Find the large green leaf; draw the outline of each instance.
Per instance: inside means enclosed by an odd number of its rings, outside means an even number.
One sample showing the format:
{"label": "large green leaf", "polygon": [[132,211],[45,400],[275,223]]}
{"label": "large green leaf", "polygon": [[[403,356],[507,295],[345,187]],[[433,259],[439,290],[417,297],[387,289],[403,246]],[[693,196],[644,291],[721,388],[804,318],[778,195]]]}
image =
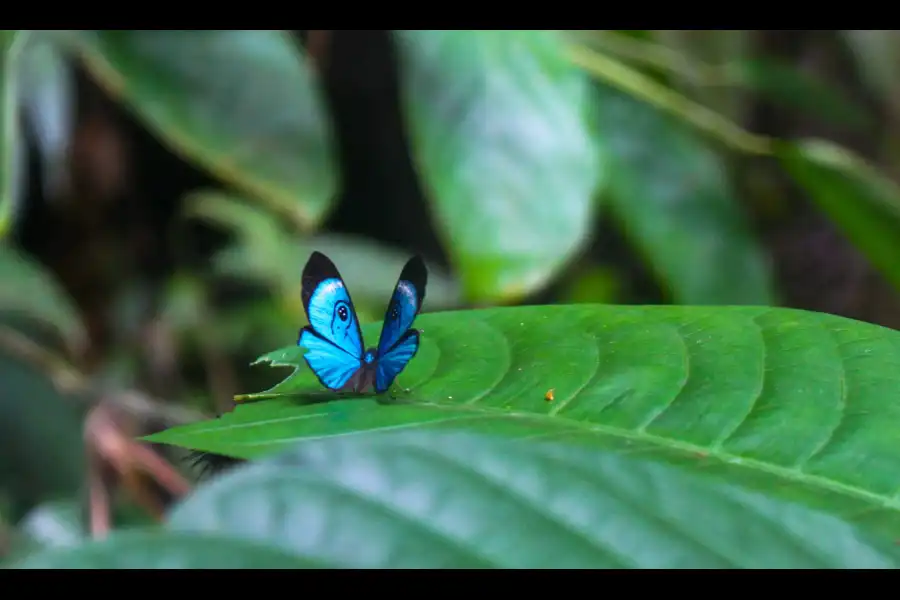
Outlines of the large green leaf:
{"label": "large green leaf", "polygon": [[783,142],[777,146],[777,155],[786,169],[807,192],[811,198],[886,277],[896,288],[900,289],[900,263],[897,259],[900,254],[900,188],[886,176],[849,151],[824,140],[813,139],[794,143]]}
{"label": "large green leaf", "polygon": [[834,517],[688,474],[677,468],[636,458],[543,441],[505,442],[500,439],[459,433],[406,432],[376,436],[360,436],[304,445],[259,464],[239,469],[198,490],[171,514],[169,527],[181,531],[234,536],[269,544],[340,567],[398,568],[483,567],[526,568],[755,568],[900,567],[900,553],[891,540],[877,539]]}
{"label": "large green leaf", "polygon": [[332,204],[337,178],[330,127],[314,74],[301,49],[284,32],[256,30],[105,30],[79,32],[75,40],[91,72],[112,94],[127,101],[164,140],[223,179],[237,185],[305,226],[319,222]]}
{"label": "large green leaf", "polygon": [[590,88],[582,73],[567,61],[559,35],[550,31],[397,31],[401,55],[402,81],[414,157],[451,256],[458,269],[466,295],[477,302],[515,298],[541,287],[578,250],[593,227],[592,200],[602,169],[589,130]]}
{"label": "large green leaf", "polygon": [[[640,307],[581,305],[493,309],[425,314],[416,321],[424,331],[421,350],[398,379],[396,400],[349,399],[323,404],[310,402],[327,397],[305,366],[272,390],[298,396],[243,405],[215,420],[188,425],[151,436],[152,440],[243,457],[258,457],[298,440],[352,434],[368,430],[464,427],[513,435],[565,437],[571,441],[653,455],[820,507],[857,520],[871,521],[900,537],[900,459],[896,450],[900,415],[900,386],[896,373],[900,358],[900,333],[882,327],[818,313],[760,307]],[[303,365],[300,348],[288,347],[263,358],[276,364]],[[363,328],[369,339],[375,339],[378,323]],[[548,403],[543,395],[552,388],[556,399]]]}
{"label": "large green leaf", "polygon": [[135,531],[114,534],[106,540],[79,545],[52,549],[31,556],[11,566],[16,568],[33,569],[258,569],[319,568],[319,564],[262,544],[219,535],[196,535],[162,532]]}
{"label": "large green leaf", "polygon": [[724,164],[696,133],[652,106],[605,84],[597,83],[595,89],[598,106],[597,137],[606,152],[606,161],[610,168],[608,195],[610,208],[621,223],[624,231],[638,247],[675,302],[686,304],[771,304],[773,300],[768,264],[729,183]]}

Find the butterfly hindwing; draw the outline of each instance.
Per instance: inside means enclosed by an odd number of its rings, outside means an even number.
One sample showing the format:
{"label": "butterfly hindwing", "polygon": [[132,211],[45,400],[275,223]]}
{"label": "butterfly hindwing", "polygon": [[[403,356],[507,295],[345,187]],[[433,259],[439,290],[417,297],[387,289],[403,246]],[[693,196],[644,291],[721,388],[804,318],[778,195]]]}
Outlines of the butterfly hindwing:
{"label": "butterfly hindwing", "polygon": [[364,349],[363,337],[354,307],[348,291],[337,269],[330,259],[318,252],[313,252],[303,271],[301,298],[310,324],[301,331],[298,344],[307,348],[304,358],[321,382],[330,389],[340,389],[361,366]]}
{"label": "butterfly hindwing", "polygon": [[415,256],[407,262],[402,271],[387,307],[377,349],[377,356],[379,360],[388,353],[412,325],[415,318],[421,308],[425,295],[427,280],[427,270],[421,257]]}
{"label": "butterfly hindwing", "polygon": [[420,340],[420,332],[414,329],[406,331],[399,339],[394,346],[378,359],[376,370],[375,386],[377,393],[381,393],[389,389],[395,378],[415,355],[418,349]]}
{"label": "butterfly hindwing", "polygon": [[326,387],[333,390],[341,390],[362,365],[361,360],[353,356],[317,334],[310,326],[302,328],[298,344],[308,349],[303,357],[320,382]]}

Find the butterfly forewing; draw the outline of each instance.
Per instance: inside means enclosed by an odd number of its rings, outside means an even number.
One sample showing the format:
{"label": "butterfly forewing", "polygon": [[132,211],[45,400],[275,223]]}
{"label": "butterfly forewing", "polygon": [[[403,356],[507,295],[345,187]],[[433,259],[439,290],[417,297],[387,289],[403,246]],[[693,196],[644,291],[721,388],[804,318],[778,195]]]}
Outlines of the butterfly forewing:
{"label": "butterfly forewing", "polygon": [[345,284],[334,264],[325,255],[314,251],[303,270],[301,298],[310,324],[301,330],[298,343],[307,349],[304,358],[322,384],[333,390],[341,389],[362,365],[364,342],[355,309]]}
{"label": "butterfly forewing", "polygon": [[302,297],[304,306],[311,328],[322,338],[358,359],[362,358],[365,349],[362,334],[353,303],[345,284],[336,267],[326,256],[318,252],[313,252],[304,270],[303,276]]}
{"label": "butterfly forewing", "polygon": [[377,357],[382,357],[396,344],[412,325],[424,301],[427,281],[427,270],[421,257],[415,256],[407,262],[400,275],[387,307],[377,349]]}

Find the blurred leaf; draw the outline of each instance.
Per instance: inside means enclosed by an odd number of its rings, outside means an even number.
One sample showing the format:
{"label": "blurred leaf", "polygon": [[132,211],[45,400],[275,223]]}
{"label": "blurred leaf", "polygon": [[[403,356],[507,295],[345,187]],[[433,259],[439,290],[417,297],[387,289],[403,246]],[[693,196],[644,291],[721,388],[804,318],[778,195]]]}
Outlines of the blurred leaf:
{"label": "blurred leaf", "polygon": [[[17,537],[14,544],[12,554],[5,562],[24,560],[29,556],[52,547],[68,547],[91,543],[88,534],[89,527],[87,522],[88,510],[81,498],[42,503],[34,508],[20,520],[16,531]],[[112,514],[112,522],[115,530],[134,529],[156,526],[156,520],[134,504],[127,496],[113,497]]]}
{"label": "blurred leaf", "polygon": [[39,505],[29,512],[18,524],[20,531],[26,535],[34,542],[43,546],[73,546],[86,539],[83,519],[83,509],[79,503],[72,501],[55,501]]}
{"label": "blurred leaf", "polygon": [[561,303],[567,304],[578,303],[594,303],[613,304],[617,302],[621,292],[621,284],[617,273],[611,269],[595,267],[582,270],[577,274],[563,291]]}
{"label": "blurred leaf", "polygon": [[609,180],[609,204],[625,233],[642,253],[675,302],[686,304],[770,304],[774,302],[767,262],[732,189],[721,160],[693,131],[653,107],[611,87],[598,83],[596,87],[597,115],[597,139],[605,149],[607,164],[611,166]]}
{"label": "blurred leaf", "polygon": [[617,90],[625,92],[679,119],[732,148],[746,153],[768,155],[771,151],[769,139],[746,131],[727,118],[657,82],[653,78],[630,66],[580,44],[572,44],[568,49],[568,54],[573,63],[581,67],[599,81]]}
{"label": "blurred leaf", "polygon": [[[302,268],[313,249],[323,252],[335,262],[352,290],[358,311],[367,303],[378,304],[377,311],[381,316],[403,266],[410,257],[409,253],[382,246],[361,237],[333,234],[301,238],[284,230],[278,220],[264,210],[232,196],[215,192],[203,192],[189,195],[187,201],[187,214],[227,228],[237,235],[237,241],[216,256],[215,262],[219,272],[267,283],[286,296],[298,317],[305,319],[300,298]],[[454,308],[460,305],[460,294],[457,285],[443,269],[429,262],[429,280],[423,311]]]}
{"label": "blurred leaf", "polygon": [[12,566],[16,568],[35,569],[275,569],[318,568],[319,564],[264,545],[219,535],[195,535],[150,531],[113,533],[107,540],[86,543],[79,546],[51,549],[32,556]]}
{"label": "blurred leaf", "polygon": [[[900,332],[827,314],[761,307],[569,306],[507,308],[424,314],[416,322],[424,331],[421,350],[398,379],[395,391],[378,399],[351,396],[332,402],[305,365],[275,389],[295,396],[244,404],[217,419],[175,428],[150,436],[148,440],[245,458],[257,458],[298,441],[402,429],[428,431],[460,427],[516,437],[549,437],[660,458],[810,505],[883,530],[888,535],[900,538],[900,457],[897,452],[895,417],[900,411],[896,366],[900,360]],[[303,349],[292,345],[259,359],[277,365],[303,365]],[[370,340],[380,325],[374,322],[363,329]],[[547,403],[543,394],[553,388],[556,400]]]}
{"label": "blurred leaf", "polygon": [[0,118],[0,240],[6,235],[11,227],[21,201],[21,196],[25,183],[24,161],[25,157],[18,117],[18,92],[16,79],[20,66],[21,50],[26,37],[21,30],[0,30],[0,110],[2,114]]}
{"label": "blurred leaf", "polygon": [[552,31],[416,31],[397,31],[400,44],[403,88],[415,161],[433,203],[435,217],[444,234],[445,245],[459,272],[467,299],[479,302],[510,300],[540,288],[578,251],[593,226],[592,199],[603,171],[588,130],[589,88],[581,73],[567,62],[560,37]]}
{"label": "blurred leaf", "polygon": [[900,565],[900,553],[889,540],[875,540],[837,518],[687,474],[680,468],[543,440],[514,443],[461,433],[407,432],[309,443],[266,461],[233,471],[197,491],[171,514],[169,527],[185,532],[229,535],[269,544],[340,567],[376,568],[895,568]]}
{"label": "blurred leaf", "polygon": [[667,78],[673,87],[703,105],[732,120],[739,120],[745,107],[746,99],[737,87],[726,85],[708,85],[698,74],[711,71],[721,64],[740,62],[751,52],[750,32],[746,30],[657,30],[654,37],[663,42],[662,51],[673,57],[678,57],[677,64],[683,68],[670,71]]}
{"label": "blurred leaf", "polygon": [[44,194],[54,198],[67,183],[67,164],[68,150],[73,132],[75,83],[69,66],[65,60],[53,31],[30,31],[21,54],[19,95],[22,106],[34,132],[43,161]]}
{"label": "blurred leaf", "polygon": [[837,86],[791,64],[771,59],[744,60],[735,65],[737,77],[741,84],[781,104],[801,110],[806,114],[814,115],[828,121],[860,129],[873,126],[871,116],[855,103]]}
{"label": "blurred leaf", "polygon": [[223,180],[234,184],[305,227],[315,226],[332,206],[337,180],[330,122],[324,109],[317,80],[302,51],[283,30],[100,30],[78,32],[78,45],[90,71],[109,92],[131,104],[137,112],[167,142]]}
{"label": "blurred leaf", "polygon": [[76,309],[63,289],[47,271],[35,261],[15,249],[5,245],[0,245],[0,315],[7,314],[24,317],[54,328],[72,345],[77,346],[86,341],[86,333]]}
{"label": "blurred leaf", "polygon": [[567,32],[569,38],[625,60],[634,65],[676,82],[690,96],[705,105],[738,120],[747,111],[749,98],[741,88],[750,89],[776,102],[817,115],[826,120],[861,128],[873,125],[869,116],[836,85],[793,64],[771,57],[750,57],[750,39],[747,31],[723,30],[655,30],[652,35],[665,43],[646,37],[623,35],[626,31],[604,30],[588,33],[578,30]]}
{"label": "blurred leaf", "polygon": [[900,188],[893,182],[859,157],[847,150],[824,140],[809,139],[795,143],[783,143],[778,146],[777,154],[785,168],[805,190],[817,205],[872,262],[896,288],[900,290],[900,263],[897,259],[900,254]]}
{"label": "blurred leaf", "polygon": [[45,376],[29,365],[0,352],[0,487],[7,487],[20,506],[29,506],[45,499],[72,496],[79,491],[84,473],[81,416],[69,398],[60,395]]}
{"label": "blurred leaf", "polygon": [[851,51],[856,58],[862,80],[875,92],[880,95],[885,103],[894,109],[896,115],[900,109],[896,94],[900,91],[900,70],[898,66],[900,59],[900,37],[895,30],[842,30],[843,35]]}

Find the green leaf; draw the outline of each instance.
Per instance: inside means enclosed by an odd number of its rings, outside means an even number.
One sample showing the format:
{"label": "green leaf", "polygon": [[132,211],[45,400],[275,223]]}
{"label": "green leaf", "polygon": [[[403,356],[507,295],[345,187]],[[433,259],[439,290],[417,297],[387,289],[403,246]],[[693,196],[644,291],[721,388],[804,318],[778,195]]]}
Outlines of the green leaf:
{"label": "green leaf", "polygon": [[782,142],[777,148],[777,155],[787,171],[803,187],[818,206],[868,258],[896,288],[900,290],[900,262],[896,261],[900,253],[900,188],[893,182],[859,157],[847,150],[824,140],[811,139],[793,143]]}
{"label": "green leaf", "polygon": [[[147,439],[250,459],[274,452],[295,441],[402,428],[431,430],[458,426],[514,436],[553,436],[596,446],[655,456],[880,527],[900,538],[900,468],[895,421],[900,412],[897,366],[900,362],[900,332],[827,314],[761,307],[662,307],[574,305],[523,307],[424,314],[416,322],[424,331],[421,349],[395,383],[395,399],[350,398],[323,404],[328,395],[304,365],[273,390],[295,396],[241,405],[221,418],[170,429]],[[302,350],[295,345],[260,359],[277,364],[303,365]],[[363,329],[371,340],[381,324],[371,323]],[[554,389],[554,402],[544,400],[547,390]]]}
{"label": "green leaf", "polygon": [[22,569],[273,569],[318,568],[319,564],[265,545],[220,535],[197,535],[150,531],[119,532],[102,541],[88,542],[81,545],[61,548],[54,548],[31,556],[11,566]]}
{"label": "green leaf", "polygon": [[0,316],[9,315],[26,318],[53,328],[63,336],[73,347],[77,347],[85,342],[87,335],[76,309],[66,293],[49,272],[35,261],[17,250],[6,245],[0,245]]}
{"label": "green leaf", "polygon": [[610,207],[626,234],[643,254],[652,269],[677,304],[773,304],[771,278],[766,260],[731,187],[722,161],[695,132],[651,106],[611,87],[598,83],[595,89],[598,106],[597,137],[606,152],[606,160],[610,167],[608,199]]}
{"label": "green leaf", "polygon": [[277,546],[339,567],[362,568],[856,568],[895,568],[900,565],[900,553],[890,540],[879,540],[836,518],[688,474],[681,469],[631,457],[543,441],[509,442],[470,434],[423,432],[360,436],[302,445],[280,456],[233,471],[201,488],[171,513],[169,527],[184,532],[228,535]]}
{"label": "green leaf", "polygon": [[417,31],[397,31],[401,55],[402,82],[414,157],[449,252],[461,278],[465,295],[473,301],[484,302],[513,299],[542,287],[581,247],[593,227],[592,198],[603,170],[590,136],[587,114],[590,103],[588,81],[566,58],[560,37],[552,31]]}
{"label": "green leaf", "polygon": [[302,50],[283,31],[243,30],[101,30],[78,32],[77,45],[89,69],[111,94],[126,101],[169,144],[225,181],[235,185],[304,226],[315,226],[332,206],[337,178],[330,126],[314,74]]}

